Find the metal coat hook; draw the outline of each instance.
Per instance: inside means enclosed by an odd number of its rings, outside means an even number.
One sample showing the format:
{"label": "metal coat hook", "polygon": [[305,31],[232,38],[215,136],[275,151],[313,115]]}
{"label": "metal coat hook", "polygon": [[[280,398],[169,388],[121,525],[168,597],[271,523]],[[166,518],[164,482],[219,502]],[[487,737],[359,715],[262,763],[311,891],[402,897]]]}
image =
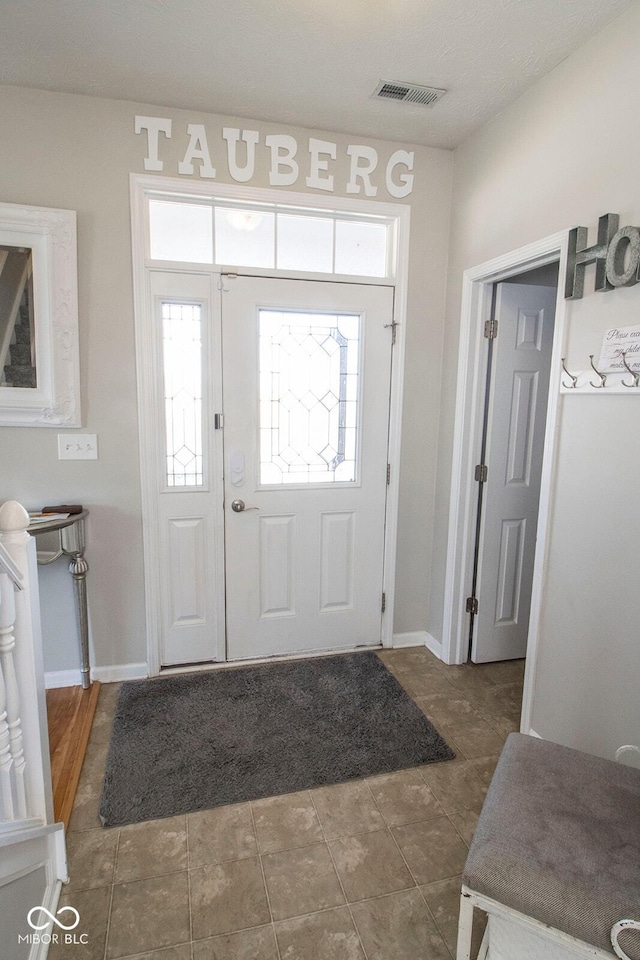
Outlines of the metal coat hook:
{"label": "metal coat hook", "polygon": [[627,383],[623,380],[621,381],[623,386],[630,388],[637,387],[640,385],[640,371],[634,371],[628,364],[626,360],[627,351],[620,351],[620,356],[624,366],[628,372],[633,376],[633,383]]}
{"label": "metal coat hook", "polygon": [[600,377],[601,383],[597,384],[592,381],[590,381],[591,386],[595,388],[604,388],[606,385],[607,376],[596,369],[593,361],[594,355],[590,355],[590,363],[592,368],[596,374]]}
{"label": "metal coat hook", "polygon": [[577,384],[578,377],[571,374],[568,370],[566,366],[566,358],[561,358],[562,368],[564,372],[571,380],[571,384],[567,384],[563,382],[563,386],[568,389],[576,388]]}

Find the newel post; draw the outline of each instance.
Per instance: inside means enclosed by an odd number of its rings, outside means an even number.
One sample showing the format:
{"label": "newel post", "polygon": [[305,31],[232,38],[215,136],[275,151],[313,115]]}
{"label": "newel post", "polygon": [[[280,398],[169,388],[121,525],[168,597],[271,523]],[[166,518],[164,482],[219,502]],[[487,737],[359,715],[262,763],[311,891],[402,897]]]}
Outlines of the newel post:
{"label": "newel post", "polygon": [[[27,818],[26,776],[20,699],[14,655],[16,643],[16,613],[15,592],[22,588],[22,572],[16,563],[13,572],[0,567],[0,793],[3,819],[12,820]],[[25,538],[28,515],[18,503],[9,503],[0,508],[0,537],[5,547],[14,538]],[[6,550],[8,557],[13,560],[13,552]]]}
{"label": "newel post", "polygon": [[[6,501],[0,508],[0,542],[12,562],[14,575],[6,572],[2,575],[2,606],[0,610],[0,771],[11,784],[11,795],[0,795],[0,800],[5,808],[0,815],[5,819],[37,818],[45,822],[53,822],[52,796],[46,710],[35,540],[27,533],[29,515],[18,501]],[[8,732],[8,751],[6,746]]]}

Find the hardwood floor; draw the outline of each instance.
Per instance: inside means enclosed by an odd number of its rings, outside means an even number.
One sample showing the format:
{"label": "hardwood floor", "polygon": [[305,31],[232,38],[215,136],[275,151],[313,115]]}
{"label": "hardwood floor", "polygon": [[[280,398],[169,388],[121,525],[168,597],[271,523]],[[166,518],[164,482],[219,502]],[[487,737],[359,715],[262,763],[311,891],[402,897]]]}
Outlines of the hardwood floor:
{"label": "hardwood floor", "polygon": [[99,694],[100,682],[94,681],[89,689],[85,690],[80,686],[51,689],[46,691],[46,696],[53,790],[54,813],[56,822],[64,822],[67,829],[69,822]]}

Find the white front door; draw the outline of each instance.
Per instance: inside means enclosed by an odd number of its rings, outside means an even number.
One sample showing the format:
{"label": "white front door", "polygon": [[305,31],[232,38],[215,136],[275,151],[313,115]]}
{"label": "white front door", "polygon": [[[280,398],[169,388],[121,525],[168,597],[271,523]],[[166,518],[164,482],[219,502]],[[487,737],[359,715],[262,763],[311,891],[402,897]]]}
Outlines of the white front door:
{"label": "white front door", "polygon": [[380,643],[392,334],[393,291],[390,287],[266,278],[223,278],[222,311],[224,422],[226,601],[227,657],[237,659],[373,645]]}
{"label": "white front door", "polygon": [[493,366],[487,427],[487,479],[484,490],[481,533],[478,548],[479,565],[476,592],[478,603],[471,657],[475,663],[520,658],[526,654],[537,524],[556,297],[556,287],[502,282],[497,285],[496,303],[497,337],[493,346]]}

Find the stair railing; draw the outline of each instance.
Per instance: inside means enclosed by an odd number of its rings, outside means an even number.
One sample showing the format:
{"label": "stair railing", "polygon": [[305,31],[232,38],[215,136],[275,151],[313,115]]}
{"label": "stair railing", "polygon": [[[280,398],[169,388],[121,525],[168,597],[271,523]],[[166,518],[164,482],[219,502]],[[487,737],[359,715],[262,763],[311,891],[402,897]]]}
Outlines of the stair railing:
{"label": "stair railing", "polygon": [[27,809],[23,739],[20,714],[20,698],[14,661],[15,637],[14,633],[16,616],[15,592],[22,589],[22,575],[4,546],[0,545],[0,792],[3,819],[10,820],[27,818]]}
{"label": "stair railing", "polygon": [[21,301],[27,284],[31,275],[30,264],[28,260],[17,283],[12,305],[5,318],[0,317],[0,380],[4,379],[4,368],[7,361],[14,332],[19,317]]}
{"label": "stair railing", "polygon": [[9,501],[0,506],[0,833],[19,821],[22,829],[30,822],[44,824],[53,823],[53,811],[39,608],[35,543],[27,532],[29,518],[25,509],[15,501]]}

